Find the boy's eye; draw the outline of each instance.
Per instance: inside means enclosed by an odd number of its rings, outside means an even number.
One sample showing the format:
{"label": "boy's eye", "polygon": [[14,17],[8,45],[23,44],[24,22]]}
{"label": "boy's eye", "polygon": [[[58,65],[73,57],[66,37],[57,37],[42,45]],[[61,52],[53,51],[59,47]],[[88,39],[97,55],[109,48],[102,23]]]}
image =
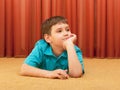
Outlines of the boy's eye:
{"label": "boy's eye", "polygon": [[57,32],[62,32],[62,30],[58,30]]}
{"label": "boy's eye", "polygon": [[66,31],[70,31],[70,29],[66,29]]}

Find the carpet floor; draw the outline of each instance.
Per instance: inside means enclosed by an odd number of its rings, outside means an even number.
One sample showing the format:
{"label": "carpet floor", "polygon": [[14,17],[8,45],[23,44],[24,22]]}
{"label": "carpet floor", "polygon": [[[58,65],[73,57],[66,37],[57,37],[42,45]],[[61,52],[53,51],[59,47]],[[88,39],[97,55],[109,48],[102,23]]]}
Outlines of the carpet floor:
{"label": "carpet floor", "polygon": [[120,90],[120,59],[90,59],[86,58],[84,59],[85,69],[85,75],[80,78],[70,78],[66,80],[52,79],[42,78],[30,77],[24,76],[20,76],[19,73],[21,65],[23,62],[24,58],[0,58],[0,90]]}

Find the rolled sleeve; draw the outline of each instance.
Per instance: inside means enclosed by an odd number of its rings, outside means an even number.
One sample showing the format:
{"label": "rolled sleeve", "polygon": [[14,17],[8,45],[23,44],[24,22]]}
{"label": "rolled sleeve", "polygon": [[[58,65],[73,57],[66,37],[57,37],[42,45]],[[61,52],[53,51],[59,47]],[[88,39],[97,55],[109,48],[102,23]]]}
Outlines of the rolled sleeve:
{"label": "rolled sleeve", "polygon": [[41,65],[42,59],[42,52],[40,48],[38,43],[36,43],[36,44],[32,51],[27,57],[24,62],[26,64],[31,65],[29,66],[39,67],[40,63]]}

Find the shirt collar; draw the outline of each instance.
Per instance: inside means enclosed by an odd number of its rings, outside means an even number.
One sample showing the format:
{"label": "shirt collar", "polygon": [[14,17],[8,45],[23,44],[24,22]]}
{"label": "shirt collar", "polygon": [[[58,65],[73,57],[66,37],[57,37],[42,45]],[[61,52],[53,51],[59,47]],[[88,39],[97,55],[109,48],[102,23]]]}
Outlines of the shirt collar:
{"label": "shirt collar", "polygon": [[[56,57],[53,52],[51,46],[48,46],[44,53],[46,55],[51,56],[55,56]],[[58,57],[67,57],[67,51],[65,51]]]}
{"label": "shirt collar", "polygon": [[51,49],[50,44],[45,51],[44,54],[46,55],[53,56],[54,55],[52,51],[52,47]]}

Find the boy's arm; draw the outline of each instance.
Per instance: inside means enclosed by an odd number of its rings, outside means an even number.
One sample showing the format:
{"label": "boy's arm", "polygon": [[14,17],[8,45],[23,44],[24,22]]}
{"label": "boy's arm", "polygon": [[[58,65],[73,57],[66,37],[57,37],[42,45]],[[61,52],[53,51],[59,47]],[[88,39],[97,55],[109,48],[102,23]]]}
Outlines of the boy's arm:
{"label": "boy's arm", "polygon": [[65,41],[65,47],[67,51],[68,55],[68,63],[69,67],[68,65],[69,69],[69,75],[72,77],[80,77],[82,74],[82,66],[79,60],[78,61],[78,57],[74,47],[74,43],[73,43],[76,38],[76,37],[74,34],[73,36],[69,38],[69,39]]}
{"label": "boy's arm", "polygon": [[30,66],[26,64],[23,64],[21,68],[21,70],[20,74],[26,76],[40,77],[47,77],[47,75],[49,72],[50,71],[43,70]]}
{"label": "boy's arm", "polygon": [[69,77],[66,72],[68,72],[66,70],[62,70],[60,69],[52,71],[45,70],[34,67],[30,66],[26,64],[23,64],[21,68],[21,70],[20,74],[26,76],[40,77],[47,78],[52,78],[65,79],[69,78]]}

